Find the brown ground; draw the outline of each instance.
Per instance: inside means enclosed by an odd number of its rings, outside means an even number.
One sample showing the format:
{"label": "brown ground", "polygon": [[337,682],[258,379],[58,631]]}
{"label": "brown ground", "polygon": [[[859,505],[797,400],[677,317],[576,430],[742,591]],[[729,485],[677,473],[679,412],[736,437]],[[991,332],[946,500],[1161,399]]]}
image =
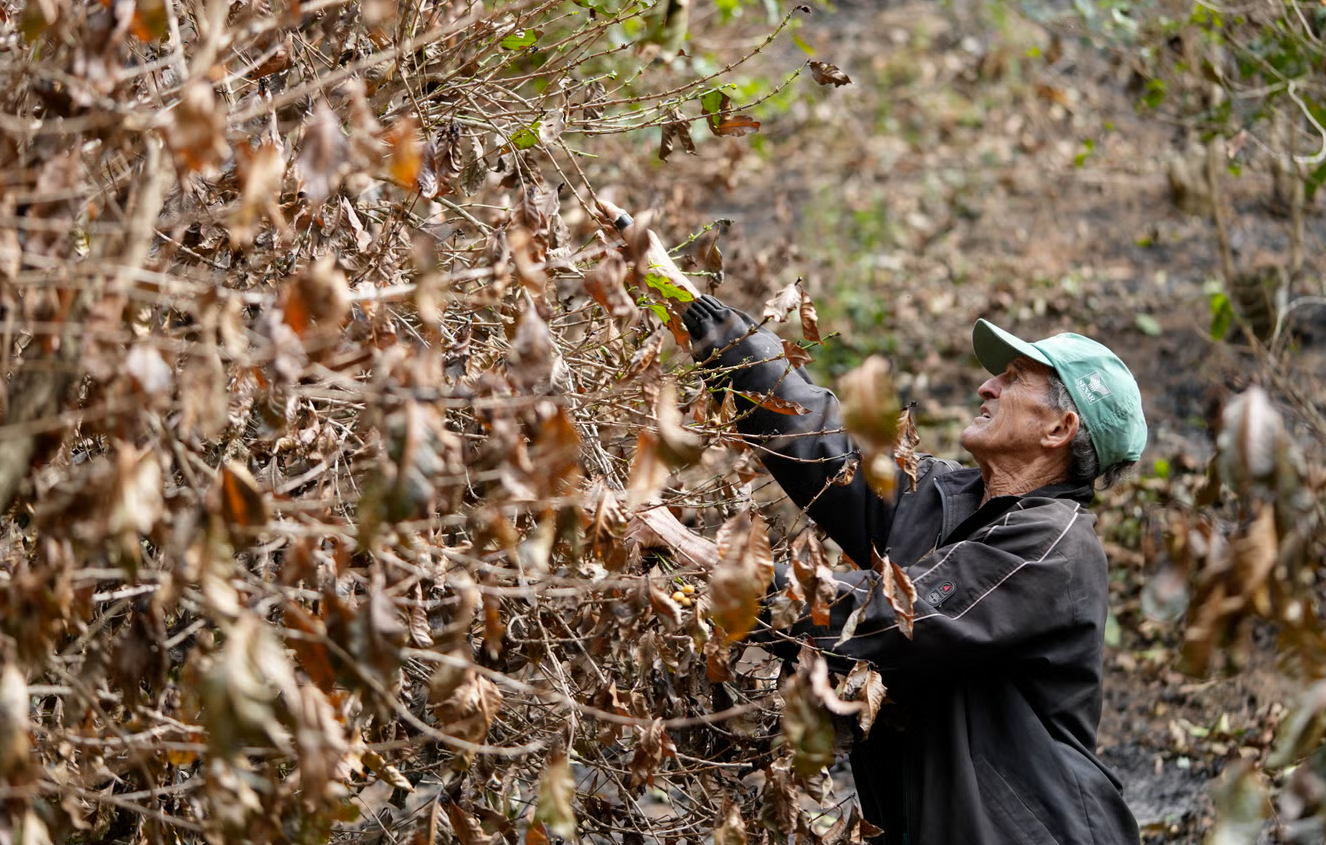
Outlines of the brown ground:
{"label": "brown ground", "polygon": [[[886,351],[904,374],[899,385],[922,406],[925,446],[938,453],[955,452],[954,434],[970,417],[977,374],[967,346],[971,322],[984,316],[1018,333],[1038,336],[1069,329],[1096,336],[1117,350],[1139,377],[1153,432],[1142,475],[1159,459],[1200,474],[1212,449],[1208,420],[1227,389],[1245,384],[1255,370],[1246,349],[1209,340],[1209,299],[1220,270],[1210,217],[1179,209],[1170,175],[1203,160],[1177,128],[1135,110],[1126,66],[1079,45],[1068,29],[1057,42],[1046,28],[963,4],[956,10],[927,3],[878,5],[864,0],[827,9],[818,3],[797,34],[854,80],[843,88],[822,88],[803,78],[794,82],[787,102],[753,112],[764,124],[758,139],[707,139],[694,159],[678,154],[654,172],[622,174],[625,181],[661,186],[656,199],[669,220],[697,226],[720,217],[734,221],[723,241],[728,272],[719,294],[750,307],[801,275],[817,300],[823,329],[843,332],[819,363],[830,372],[852,365],[868,352]],[[1260,758],[1291,686],[1271,668],[1272,636],[1262,631],[1248,668],[1228,680],[1197,681],[1174,670],[1178,627],[1145,620],[1138,594],[1153,569],[1137,541],[1180,485],[1156,481],[1154,496],[1130,496],[1103,516],[1101,530],[1116,551],[1118,635],[1112,644],[1100,750],[1126,783],[1127,795],[1151,842],[1198,842],[1212,819],[1207,787],[1231,759]],[[1267,211],[1265,181],[1249,175],[1225,181],[1237,262],[1244,268],[1277,258],[1286,251],[1286,222]],[[750,74],[783,77],[805,61],[807,55],[785,38],[754,63]],[[1322,354],[1307,324],[1304,355]],[[705,46],[703,16],[691,26],[697,45]],[[685,227],[667,233],[680,241]]]}

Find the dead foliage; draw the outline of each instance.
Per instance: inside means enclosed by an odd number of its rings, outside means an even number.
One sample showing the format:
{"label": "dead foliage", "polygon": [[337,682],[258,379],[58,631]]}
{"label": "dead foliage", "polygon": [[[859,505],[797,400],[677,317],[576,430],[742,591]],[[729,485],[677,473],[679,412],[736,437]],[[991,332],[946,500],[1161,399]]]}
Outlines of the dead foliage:
{"label": "dead foliage", "polygon": [[[668,300],[684,299],[650,256],[662,247],[644,227],[622,241],[594,203],[594,185],[631,130],[662,127],[665,147],[696,151],[692,121],[737,140],[760,125],[698,73],[661,85],[621,37],[648,6],[572,2],[86,3],[37,0],[4,6],[0,151],[0,366],[8,380],[0,431],[0,760],[1,838],[17,841],[310,842],[372,834],[474,845],[582,836],[741,841],[823,836],[797,795],[823,784],[820,728],[803,727],[781,742],[776,664],[742,645],[772,570],[771,540],[749,504],[747,462],[717,442],[733,443],[731,402],[711,401],[690,367],[677,368]],[[822,676],[792,686],[800,719],[837,700]],[[862,678],[838,710],[871,720],[883,690]],[[823,562],[803,575],[815,615],[826,613]],[[814,303],[798,288],[787,301],[816,340]],[[701,482],[677,473],[699,459],[706,464]],[[718,274],[722,257],[710,242],[705,265]]]}

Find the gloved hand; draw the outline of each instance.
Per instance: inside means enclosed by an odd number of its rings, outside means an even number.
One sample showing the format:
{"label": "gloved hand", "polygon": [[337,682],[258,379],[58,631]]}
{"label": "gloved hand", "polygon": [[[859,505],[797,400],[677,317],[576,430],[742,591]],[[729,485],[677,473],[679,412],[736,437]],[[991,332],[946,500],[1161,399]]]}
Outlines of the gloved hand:
{"label": "gloved hand", "polygon": [[692,353],[695,360],[713,366],[719,363],[709,361],[715,349],[721,349],[748,334],[756,324],[748,315],[727,306],[711,295],[704,295],[688,304],[681,316],[683,323],[691,337]]}

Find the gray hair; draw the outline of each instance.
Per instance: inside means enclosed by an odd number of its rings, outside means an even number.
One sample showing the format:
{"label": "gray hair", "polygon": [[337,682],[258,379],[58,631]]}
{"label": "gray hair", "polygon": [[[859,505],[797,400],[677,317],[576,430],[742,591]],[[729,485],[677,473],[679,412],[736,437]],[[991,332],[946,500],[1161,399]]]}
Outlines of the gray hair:
{"label": "gray hair", "polygon": [[1047,403],[1057,411],[1074,413],[1078,416],[1079,427],[1070,444],[1070,456],[1069,475],[1071,481],[1082,484],[1092,485],[1101,490],[1107,489],[1122,479],[1134,465],[1134,461],[1122,461],[1102,469],[1086,422],[1080,413],[1066,385],[1052,369],[1048,374]]}

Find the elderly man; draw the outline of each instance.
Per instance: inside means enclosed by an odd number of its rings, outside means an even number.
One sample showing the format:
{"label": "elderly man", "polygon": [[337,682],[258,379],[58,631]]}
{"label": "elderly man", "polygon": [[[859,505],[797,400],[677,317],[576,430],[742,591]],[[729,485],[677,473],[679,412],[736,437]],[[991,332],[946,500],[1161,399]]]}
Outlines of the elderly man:
{"label": "elderly man", "polygon": [[[1128,368],[1108,348],[1077,334],[1062,334],[1029,344],[981,319],[972,332],[976,358],[993,375],[979,388],[980,412],[960,437],[978,468],[929,457],[921,459],[916,488],[886,502],[870,489],[860,471],[847,483],[834,482],[856,449],[844,430],[838,399],[786,362],[780,340],[747,316],[706,295],[691,304],[682,317],[692,337],[694,357],[708,366],[712,383],[727,383],[746,396],[774,393],[809,410],[805,415],[779,414],[740,398],[740,429],[759,443],[765,465],[782,487],[862,570],[841,575],[828,629],[800,622],[790,634],[812,637],[838,670],[864,658],[881,673],[893,704],[852,752],[852,766],[865,818],[883,829],[885,845],[987,845],[1021,843],[1118,845],[1139,842],[1138,828],[1122,797],[1120,783],[1094,754],[1102,701],[1102,648],[1107,611],[1108,565],[1089,510],[1094,487],[1112,484],[1139,458],[1147,437],[1138,388]],[[903,636],[871,564],[873,549],[905,568],[917,590],[913,638]],[[863,606],[854,635],[838,644],[847,617]]]}

